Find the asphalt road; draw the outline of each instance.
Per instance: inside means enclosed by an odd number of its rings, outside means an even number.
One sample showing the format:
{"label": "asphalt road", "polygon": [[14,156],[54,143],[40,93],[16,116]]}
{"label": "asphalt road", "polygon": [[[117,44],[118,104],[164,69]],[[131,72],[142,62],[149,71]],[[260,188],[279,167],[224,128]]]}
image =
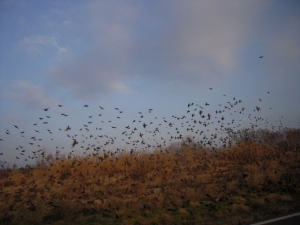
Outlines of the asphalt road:
{"label": "asphalt road", "polygon": [[253,225],[300,225],[300,212],[298,213],[296,213],[280,217],[264,221],[263,221],[256,223],[250,224]]}

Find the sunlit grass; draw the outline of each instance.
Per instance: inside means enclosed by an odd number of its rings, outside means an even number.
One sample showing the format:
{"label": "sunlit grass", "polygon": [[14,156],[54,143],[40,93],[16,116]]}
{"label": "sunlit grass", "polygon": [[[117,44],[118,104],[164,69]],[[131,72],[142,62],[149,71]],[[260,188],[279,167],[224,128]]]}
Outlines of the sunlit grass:
{"label": "sunlit grass", "polygon": [[40,161],[34,168],[1,170],[0,215],[1,223],[14,224],[42,224],[46,223],[63,224],[193,224],[201,222],[216,224],[232,224],[245,223],[271,215],[274,211],[287,212],[300,208],[299,200],[300,180],[300,159],[299,148],[289,150],[264,143],[250,142],[246,143],[241,142],[229,148],[224,148],[214,151],[197,146],[192,147],[184,146],[177,152],[169,148],[156,150],[152,152],[109,152],[69,158],[64,156],[57,159],[52,156]]}

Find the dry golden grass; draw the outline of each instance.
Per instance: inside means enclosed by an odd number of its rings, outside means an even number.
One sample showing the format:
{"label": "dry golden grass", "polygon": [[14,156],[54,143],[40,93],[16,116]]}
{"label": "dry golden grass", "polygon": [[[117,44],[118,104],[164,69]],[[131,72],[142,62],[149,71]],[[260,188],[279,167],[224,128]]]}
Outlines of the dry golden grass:
{"label": "dry golden grass", "polygon": [[254,213],[268,209],[270,204],[277,207],[284,205],[283,210],[292,210],[299,209],[300,171],[300,156],[299,151],[280,151],[269,146],[252,143],[245,144],[241,143],[229,149],[223,149],[216,153],[212,153],[208,150],[184,147],[181,153],[177,154],[167,149],[163,150],[159,149],[152,153],[144,152],[135,152],[131,154],[126,152],[115,154],[109,152],[104,155],[78,156],[71,158],[62,158],[54,161],[50,164],[24,170],[18,169],[1,170],[0,215],[1,223],[8,224],[41,224],[45,223],[66,224],[175,224],[193,224],[203,221],[209,222],[213,217],[214,224],[231,224],[223,218],[239,218],[239,221],[245,222],[250,218],[262,218]]}

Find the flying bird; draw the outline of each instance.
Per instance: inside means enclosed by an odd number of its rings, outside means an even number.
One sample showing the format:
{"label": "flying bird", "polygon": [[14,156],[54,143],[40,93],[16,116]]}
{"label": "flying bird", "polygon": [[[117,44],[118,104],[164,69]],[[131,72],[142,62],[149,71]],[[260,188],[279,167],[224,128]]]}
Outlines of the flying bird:
{"label": "flying bird", "polygon": [[72,147],[74,147],[77,143],[78,145],[78,141],[75,139],[73,139]]}
{"label": "flying bird", "polygon": [[143,134],[141,133],[139,135],[143,140]]}

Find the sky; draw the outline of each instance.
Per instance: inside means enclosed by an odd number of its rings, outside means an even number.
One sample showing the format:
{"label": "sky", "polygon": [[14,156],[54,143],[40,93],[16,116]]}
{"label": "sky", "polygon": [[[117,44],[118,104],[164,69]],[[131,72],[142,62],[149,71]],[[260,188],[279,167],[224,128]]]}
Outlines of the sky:
{"label": "sky", "polygon": [[[285,126],[299,128],[300,118],[300,106],[299,102],[300,90],[300,2],[296,0],[254,0],[250,1],[228,0],[186,0],[145,1],[129,0],[85,0],[44,1],[34,0],[1,0],[0,6],[0,160],[2,164],[21,164],[38,149],[44,148],[51,152],[59,149],[68,153],[73,142],[79,136],[87,141],[74,146],[78,154],[88,147],[103,146],[103,142],[111,142],[107,146],[115,145],[123,149],[126,141],[140,140],[137,145],[142,148],[141,141],[149,134],[155,136],[150,145],[175,132],[175,126],[186,128],[176,116],[191,115],[193,109],[199,118],[199,109],[212,114],[217,110],[240,100],[236,105],[237,111],[231,112],[225,108],[224,115],[228,120],[239,119],[243,126],[250,125],[249,116],[259,112],[259,116],[275,124],[281,123]],[[131,140],[121,140],[124,131],[131,132],[134,126],[137,129]],[[102,142],[93,138],[98,135],[107,135]],[[202,126],[194,128],[209,132]],[[220,117],[214,114],[215,124]],[[159,134],[153,131],[160,126]],[[244,113],[239,113],[241,108],[245,108]],[[87,133],[79,132],[82,127]],[[144,138],[138,135],[144,131]],[[64,131],[70,125],[71,130]],[[131,123],[136,119],[136,125]],[[130,124],[130,129],[124,128]],[[142,126],[146,122],[146,129]],[[128,145],[128,150],[133,148]]]}

